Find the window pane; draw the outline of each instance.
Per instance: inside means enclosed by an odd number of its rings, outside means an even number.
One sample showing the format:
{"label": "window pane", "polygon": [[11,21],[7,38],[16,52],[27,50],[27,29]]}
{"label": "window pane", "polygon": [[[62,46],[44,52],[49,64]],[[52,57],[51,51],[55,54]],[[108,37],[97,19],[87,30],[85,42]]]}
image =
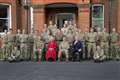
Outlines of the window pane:
{"label": "window pane", "polygon": [[103,18],[103,6],[93,6],[93,13],[92,11],[93,15],[93,18]]}
{"label": "window pane", "polygon": [[6,19],[0,19],[0,32],[5,32],[3,31],[8,29],[8,20]]}
{"label": "window pane", "polygon": [[7,5],[1,5],[0,3],[0,18],[7,18],[8,16],[8,14],[7,14],[9,6]]}
{"label": "window pane", "polygon": [[8,14],[9,5],[6,5],[0,4],[0,32],[5,32],[3,31],[8,29],[8,17],[9,19]]}
{"label": "window pane", "polygon": [[104,26],[104,5],[99,4],[95,4],[93,5],[92,6],[92,27],[95,28],[100,27],[102,29]]}

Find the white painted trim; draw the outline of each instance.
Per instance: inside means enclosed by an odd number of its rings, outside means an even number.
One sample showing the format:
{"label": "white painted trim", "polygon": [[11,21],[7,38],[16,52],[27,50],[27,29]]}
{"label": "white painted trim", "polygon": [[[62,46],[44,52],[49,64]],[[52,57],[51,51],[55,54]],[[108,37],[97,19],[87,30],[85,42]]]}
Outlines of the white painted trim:
{"label": "white painted trim", "polygon": [[[12,29],[12,18],[11,9],[11,5],[9,4],[4,3],[0,3],[0,5],[8,5],[9,7],[7,12],[8,16],[6,19],[8,19],[8,31],[11,27]],[[0,34],[3,34],[5,32],[0,32]]]}
{"label": "white painted trim", "polygon": [[30,20],[31,24],[30,22],[30,28],[33,29],[34,28],[33,23],[33,7],[30,7]]}

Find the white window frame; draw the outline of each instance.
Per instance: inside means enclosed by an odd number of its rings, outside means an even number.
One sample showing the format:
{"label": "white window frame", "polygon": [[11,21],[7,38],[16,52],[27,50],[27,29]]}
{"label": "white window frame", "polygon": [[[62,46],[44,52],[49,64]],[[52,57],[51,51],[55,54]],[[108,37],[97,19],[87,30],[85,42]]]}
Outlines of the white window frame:
{"label": "white window frame", "polygon": [[[4,3],[0,3],[0,5],[5,5],[9,6],[8,11],[7,10],[8,17],[4,19],[8,19],[8,30],[12,28],[12,23],[11,10],[11,5],[9,4]],[[0,35],[4,34],[4,32],[0,32]],[[2,19],[2,18],[1,17],[1,19]]]}
{"label": "white window frame", "polygon": [[[106,17],[104,16],[104,5],[103,4],[94,4],[92,5],[92,11],[93,11],[94,6],[102,6],[103,7],[103,18],[97,18],[96,19],[92,17],[92,21],[94,20],[103,20],[103,25],[102,25],[102,28],[104,28],[104,17]],[[94,27],[93,24],[92,24],[92,27]],[[92,23],[94,23],[92,22]]]}

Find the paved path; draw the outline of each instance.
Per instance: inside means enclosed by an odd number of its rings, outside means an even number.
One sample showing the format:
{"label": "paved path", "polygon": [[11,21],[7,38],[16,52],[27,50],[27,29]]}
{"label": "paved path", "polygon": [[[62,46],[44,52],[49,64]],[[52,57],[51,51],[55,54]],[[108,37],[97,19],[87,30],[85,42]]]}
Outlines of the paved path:
{"label": "paved path", "polygon": [[10,63],[6,62],[0,62],[0,80],[120,80],[120,62],[114,61],[106,62],[98,64],[99,63],[94,63],[91,61],[86,61],[82,62],[68,62],[70,63],[62,62],[59,63],[53,62],[40,63],[28,62]]}

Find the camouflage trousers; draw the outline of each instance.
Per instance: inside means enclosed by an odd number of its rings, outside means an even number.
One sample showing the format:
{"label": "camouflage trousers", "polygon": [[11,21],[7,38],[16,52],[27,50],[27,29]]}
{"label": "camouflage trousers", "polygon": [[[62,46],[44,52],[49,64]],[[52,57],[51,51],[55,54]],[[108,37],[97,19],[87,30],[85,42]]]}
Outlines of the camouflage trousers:
{"label": "camouflage trousers", "polygon": [[60,49],[58,55],[59,60],[63,52],[65,55],[67,61],[69,58],[69,56],[68,49]]}
{"label": "camouflage trousers", "polygon": [[109,57],[109,52],[108,51],[109,47],[108,42],[102,42],[101,41],[100,46],[104,51],[104,53],[107,59],[109,59],[110,55]]}
{"label": "camouflage trousers", "polygon": [[118,47],[117,43],[111,43],[111,48],[110,46],[111,53],[110,54],[110,58],[115,59],[120,59],[119,46]]}
{"label": "camouflage trousers", "polygon": [[38,48],[34,48],[33,55],[33,59],[36,61],[41,61],[42,55],[42,49]]}
{"label": "camouflage trousers", "polygon": [[28,59],[32,59],[33,51],[33,43],[30,43],[28,46],[28,52],[27,57]]}
{"label": "camouflage trousers", "polygon": [[[94,53],[95,55],[96,43],[92,42],[88,42],[87,45],[87,52],[88,50],[87,54],[87,58],[93,58]],[[92,50],[92,54],[91,52]]]}
{"label": "camouflage trousers", "polygon": [[21,52],[20,58],[24,60],[28,59],[28,47],[26,43],[22,43],[20,46],[20,54]]}
{"label": "camouflage trousers", "polygon": [[12,52],[13,46],[13,44],[12,43],[8,43],[8,44],[3,45],[2,50],[2,54],[1,52],[2,56],[3,59],[8,59],[8,57],[10,57]]}

